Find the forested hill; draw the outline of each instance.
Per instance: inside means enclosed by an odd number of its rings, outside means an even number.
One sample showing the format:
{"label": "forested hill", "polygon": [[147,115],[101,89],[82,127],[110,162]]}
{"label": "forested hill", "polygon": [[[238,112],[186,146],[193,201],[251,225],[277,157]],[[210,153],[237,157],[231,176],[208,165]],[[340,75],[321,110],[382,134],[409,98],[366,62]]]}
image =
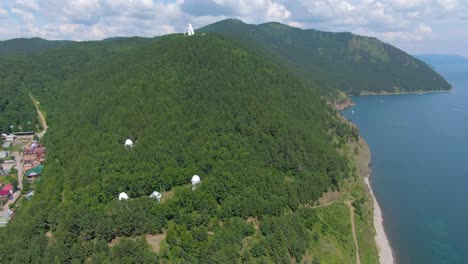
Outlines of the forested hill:
{"label": "forested hill", "polygon": [[[152,39],[133,37],[131,38],[114,38],[101,41],[77,42],[71,42],[66,45],[43,44],[49,48],[40,52],[27,53],[26,50],[33,50],[37,40],[41,43],[49,41],[40,39],[22,39],[21,41],[25,46],[20,53],[6,55],[0,59],[0,113],[0,133],[37,130],[39,125],[34,106],[28,94],[32,92],[40,100],[49,100],[56,97],[55,89],[61,89],[64,81],[72,79],[84,72],[114,56],[137,49],[149,43]],[[14,49],[14,40],[2,42],[11,49]]]}
{"label": "forested hill", "polygon": [[29,38],[31,39],[23,38],[13,39],[4,41],[0,41],[0,56],[20,54],[27,54],[41,52],[47,50],[51,48],[60,47],[72,43],[72,41],[67,41],[63,40],[55,41],[46,40],[41,38]]}
{"label": "forested hill", "polygon": [[[172,35],[146,41],[137,47],[111,42],[114,48],[95,53],[103,43],[86,43],[57,50],[51,50],[22,62],[27,69],[14,71],[27,90],[41,99],[41,105],[47,110],[49,127],[45,140],[49,152],[44,173],[32,199],[24,202],[14,218],[0,233],[0,241],[6,241],[0,248],[0,259],[5,263],[144,263],[230,263],[247,262],[284,263],[299,261],[321,235],[314,223],[319,220],[310,205],[328,189],[337,189],[341,180],[353,174],[347,159],[337,150],[346,142],[357,139],[357,131],[341,121],[313,89],[307,87],[293,75],[224,37],[209,34],[190,37]],[[193,174],[201,175],[202,182],[195,190],[191,191],[190,180]],[[144,235],[157,236],[161,241],[153,249],[147,244]],[[154,190],[164,194],[161,203],[148,197]],[[136,143],[133,148],[127,149],[122,145],[128,137]],[[119,192],[126,192],[131,198],[127,201],[117,200]],[[41,67],[41,61],[55,67]],[[101,54],[92,60],[90,54]]]}
{"label": "forested hill", "polygon": [[375,38],[359,36],[349,33],[336,33],[313,30],[304,30],[277,23],[269,23],[258,25],[251,25],[235,19],[227,19],[199,29],[197,32],[216,32],[228,35],[247,46],[253,47],[269,56],[276,58],[287,67],[294,70],[300,78],[310,83],[319,83],[323,94],[328,95],[336,88],[352,95],[367,93],[445,90],[451,87],[439,74],[422,62],[393,46],[382,42]]}

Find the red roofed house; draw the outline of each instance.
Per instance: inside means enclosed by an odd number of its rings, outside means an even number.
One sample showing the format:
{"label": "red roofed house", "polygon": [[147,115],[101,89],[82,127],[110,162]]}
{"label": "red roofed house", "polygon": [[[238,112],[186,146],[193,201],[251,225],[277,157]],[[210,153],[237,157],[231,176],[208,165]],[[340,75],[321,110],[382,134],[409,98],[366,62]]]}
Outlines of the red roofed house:
{"label": "red roofed house", "polygon": [[8,191],[13,191],[13,189],[14,189],[12,184],[8,184],[6,185],[1,189],[6,191],[10,192]]}
{"label": "red roofed house", "polygon": [[6,184],[0,191],[0,201],[4,201],[9,199],[8,198],[13,194],[13,189],[14,189],[12,185],[10,184]]}

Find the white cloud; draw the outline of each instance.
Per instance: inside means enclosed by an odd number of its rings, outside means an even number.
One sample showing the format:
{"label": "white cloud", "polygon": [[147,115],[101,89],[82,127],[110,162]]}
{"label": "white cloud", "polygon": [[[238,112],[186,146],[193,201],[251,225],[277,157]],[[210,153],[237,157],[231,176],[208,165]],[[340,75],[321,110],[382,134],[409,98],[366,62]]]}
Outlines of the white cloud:
{"label": "white cloud", "polygon": [[26,11],[22,9],[16,8],[12,8],[11,11],[14,14],[22,18],[22,19],[26,21],[30,21],[34,20],[35,17],[33,13]]}
{"label": "white cloud", "polygon": [[[467,24],[462,19],[468,12],[468,0],[261,0],[40,0],[9,0],[0,2],[0,16],[1,20],[0,39],[35,35],[48,38],[84,40],[118,36],[130,36],[134,35],[151,36],[184,31],[186,24],[191,23],[198,27],[229,17],[235,17],[250,23],[261,23],[269,21],[277,21],[301,28],[313,28],[332,31],[347,31],[380,37],[387,41],[406,44],[434,38],[443,39],[445,35],[456,30],[467,31],[459,25]],[[447,26],[443,28],[435,26],[443,24]],[[448,27],[455,24],[457,28]]]}
{"label": "white cloud", "polygon": [[287,19],[291,16],[291,12],[284,7],[283,5],[276,3],[272,2],[268,2],[266,11],[265,15],[265,19],[267,20],[274,21],[283,21]]}
{"label": "white cloud", "polygon": [[16,8],[32,12],[39,11],[40,8],[36,0],[24,0],[26,1],[21,0],[17,0],[15,4]]}
{"label": "white cloud", "polygon": [[457,0],[437,0],[438,4],[445,10],[453,10],[459,6],[459,1]]}
{"label": "white cloud", "polygon": [[0,8],[0,18],[4,18],[8,17],[8,11],[5,9]]}
{"label": "white cloud", "polygon": [[429,26],[423,23],[421,24],[420,24],[418,28],[418,32],[424,34],[428,34],[432,33],[432,28]]}

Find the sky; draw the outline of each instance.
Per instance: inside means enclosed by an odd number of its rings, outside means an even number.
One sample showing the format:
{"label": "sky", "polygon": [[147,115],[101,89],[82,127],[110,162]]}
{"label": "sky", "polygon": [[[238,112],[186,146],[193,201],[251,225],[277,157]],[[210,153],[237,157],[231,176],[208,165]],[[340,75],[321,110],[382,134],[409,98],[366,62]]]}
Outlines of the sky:
{"label": "sky", "polygon": [[155,36],[184,31],[188,22],[196,28],[227,18],[238,18],[247,23],[257,24],[274,21],[305,29],[314,29],[338,32],[345,31],[368,36],[373,36],[413,54],[431,53],[468,55],[468,0],[281,0],[0,0],[0,40],[22,37],[39,37],[47,39],[96,40],[118,36]]}

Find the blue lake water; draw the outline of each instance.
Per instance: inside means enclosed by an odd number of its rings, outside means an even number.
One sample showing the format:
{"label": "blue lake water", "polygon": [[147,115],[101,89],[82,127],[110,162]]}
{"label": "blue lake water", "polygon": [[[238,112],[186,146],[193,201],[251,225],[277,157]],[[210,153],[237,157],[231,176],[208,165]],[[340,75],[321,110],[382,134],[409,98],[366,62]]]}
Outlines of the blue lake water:
{"label": "blue lake water", "polygon": [[435,69],[453,85],[453,92],[404,95],[355,97],[356,106],[343,111],[344,115],[358,126],[361,133],[369,144],[372,155],[372,170],[371,183],[383,214],[384,226],[396,259],[397,263],[468,263],[468,66],[446,66]]}

